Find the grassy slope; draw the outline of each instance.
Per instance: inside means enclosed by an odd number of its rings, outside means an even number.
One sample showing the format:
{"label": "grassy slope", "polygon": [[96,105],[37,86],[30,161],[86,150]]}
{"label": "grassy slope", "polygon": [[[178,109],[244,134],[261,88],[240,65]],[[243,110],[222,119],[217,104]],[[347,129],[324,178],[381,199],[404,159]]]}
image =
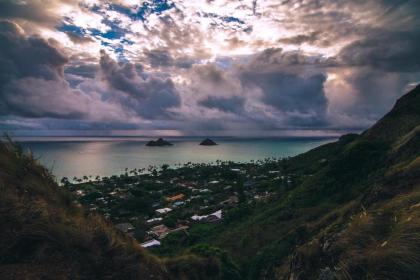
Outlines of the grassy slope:
{"label": "grassy slope", "polygon": [[71,196],[59,188],[51,178],[47,170],[40,166],[30,157],[24,156],[19,150],[11,144],[0,144],[0,186],[1,190],[0,203],[1,226],[0,239],[1,258],[0,279],[17,278],[34,278],[51,277],[55,274],[58,279],[66,279],[70,277],[90,278],[94,277],[103,278],[110,277],[131,278],[137,274],[145,275],[144,279],[164,279],[166,275],[162,265],[158,260],[142,251],[132,240],[126,238],[117,232],[101,218],[88,215],[79,207],[73,203]]}
{"label": "grassy slope", "polygon": [[217,260],[200,258],[190,255],[173,259],[161,260],[147,253],[132,239],[122,234],[101,217],[86,213],[82,208],[75,204],[71,195],[56,184],[47,170],[41,166],[30,156],[25,155],[18,147],[10,143],[0,143],[0,279],[190,279],[216,279],[220,276]]}
{"label": "grassy slope", "polygon": [[210,240],[210,242],[228,250],[236,261],[242,266],[244,277],[251,279],[317,279],[329,274],[342,279],[409,279],[420,278],[420,233],[419,228],[420,222],[419,191],[420,179],[420,86],[397,101],[393,110],[375,125],[361,135],[346,135],[335,143],[328,144],[296,157],[289,162],[289,172],[310,174],[304,182],[278,200],[265,207],[245,220],[230,227]]}

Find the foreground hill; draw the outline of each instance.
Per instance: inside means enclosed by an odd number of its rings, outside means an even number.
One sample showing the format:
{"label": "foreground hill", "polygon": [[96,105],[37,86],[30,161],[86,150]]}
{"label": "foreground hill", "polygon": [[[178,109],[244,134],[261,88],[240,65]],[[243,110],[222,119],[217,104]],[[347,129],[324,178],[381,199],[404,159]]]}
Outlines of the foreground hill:
{"label": "foreground hill", "polygon": [[135,240],[122,234],[100,216],[86,213],[68,192],[57,185],[48,171],[37,163],[32,156],[24,154],[18,145],[9,142],[0,144],[0,279],[191,279],[212,279],[219,276],[218,264],[210,258],[204,259],[190,255],[168,260],[159,259],[145,252]]}
{"label": "foreground hill", "polygon": [[[173,239],[175,250],[164,246],[173,258],[159,258],[143,251],[134,240],[115,230],[113,226],[97,215],[85,212],[68,192],[57,186],[49,172],[12,143],[0,143],[0,279],[287,279],[292,280],[331,279],[420,279],[420,85],[399,100],[391,111],[375,125],[360,135],[352,134],[343,136],[336,142],[325,145],[291,159],[280,161],[274,168],[302,179],[290,188],[278,188],[275,197],[267,203],[237,210],[235,218],[214,227],[211,231],[196,235],[194,240],[187,239],[182,244]],[[191,254],[191,247],[202,253],[200,258]]]}

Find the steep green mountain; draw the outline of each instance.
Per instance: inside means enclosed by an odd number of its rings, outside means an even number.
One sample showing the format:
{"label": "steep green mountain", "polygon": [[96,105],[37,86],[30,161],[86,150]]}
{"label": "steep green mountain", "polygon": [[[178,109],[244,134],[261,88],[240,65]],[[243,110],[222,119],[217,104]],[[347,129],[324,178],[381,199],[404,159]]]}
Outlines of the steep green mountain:
{"label": "steep green mountain", "polygon": [[420,85],[398,100],[394,108],[375,125],[360,135],[353,134],[342,136],[337,142],[325,145],[291,159],[283,167],[289,173],[301,174],[305,179],[296,188],[283,192],[280,198],[244,217],[242,221],[231,224],[223,231],[203,241],[228,250],[241,267],[244,278],[255,279],[420,279],[420,94]]}
{"label": "steep green mountain", "polygon": [[[159,258],[143,251],[134,240],[116,231],[113,226],[97,215],[87,214],[71,195],[56,184],[47,170],[13,144],[1,143],[0,151],[0,279],[258,279],[321,280],[344,279],[420,279],[420,85],[416,88],[398,100],[394,108],[375,125],[360,135],[352,134],[342,136],[339,140],[282,162],[276,168],[288,174],[295,174],[302,179],[295,186],[278,190],[274,199],[265,204],[237,210],[236,218],[225,222],[213,230],[194,235],[200,238],[193,244],[187,244],[185,250],[176,249],[181,256],[170,258]],[[235,267],[240,267],[240,277]]]}

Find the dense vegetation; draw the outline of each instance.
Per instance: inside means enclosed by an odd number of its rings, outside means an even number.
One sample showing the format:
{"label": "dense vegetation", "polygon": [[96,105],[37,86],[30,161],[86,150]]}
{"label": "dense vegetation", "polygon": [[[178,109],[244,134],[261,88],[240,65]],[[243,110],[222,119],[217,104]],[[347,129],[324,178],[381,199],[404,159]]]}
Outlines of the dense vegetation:
{"label": "dense vegetation", "polygon": [[[272,180],[261,183],[263,190],[274,193],[265,203],[248,203],[246,193],[241,197],[242,180],[237,179],[239,202],[219,224],[197,224],[191,227],[188,236],[175,233],[165,238],[160,248],[151,250],[161,258],[145,253],[134,240],[115,230],[110,222],[77,206],[72,195],[56,185],[47,170],[38,165],[31,156],[24,155],[17,145],[7,144],[0,145],[0,225],[2,229],[0,236],[0,278],[8,279],[12,275],[36,279],[45,274],[51,278],[60,278],[171,279],[324,279],[420,279],[420,85],[399,100],[391,112],[370,129],[359,135],[345,135],[336,142],[325,145],[293,158],[261,164],[267,170],[278,170],[295,178],[294,184],[288,186]],[[126,205],[130,210],[149,215],[149,207],[139,207],[152,203],[145,200]],[[203,176],[215,176],[212,167],[198,168]],[[149,176],[161,176],[155,171]],[[228,172],[224,179],[230,181]]]}

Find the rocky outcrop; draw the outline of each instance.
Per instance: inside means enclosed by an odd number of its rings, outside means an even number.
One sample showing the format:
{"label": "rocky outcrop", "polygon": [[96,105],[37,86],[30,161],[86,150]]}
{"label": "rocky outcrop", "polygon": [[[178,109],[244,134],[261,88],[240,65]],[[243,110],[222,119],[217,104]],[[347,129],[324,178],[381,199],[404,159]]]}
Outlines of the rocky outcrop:
{"label": "rocky outcrop", "polygon": [[152,140],[147,143],[146,142],[146,146],[156,147],[167,146],[172,146],[173,144],[167,141],[162,138],[160,138],[156,141]]}
{"label": "rocky outcrop", "polygon": [[212,140],[208,138],[207,138],[201,142],[200,145],[205,146],[213,146],[218,144],[216,143]]}

